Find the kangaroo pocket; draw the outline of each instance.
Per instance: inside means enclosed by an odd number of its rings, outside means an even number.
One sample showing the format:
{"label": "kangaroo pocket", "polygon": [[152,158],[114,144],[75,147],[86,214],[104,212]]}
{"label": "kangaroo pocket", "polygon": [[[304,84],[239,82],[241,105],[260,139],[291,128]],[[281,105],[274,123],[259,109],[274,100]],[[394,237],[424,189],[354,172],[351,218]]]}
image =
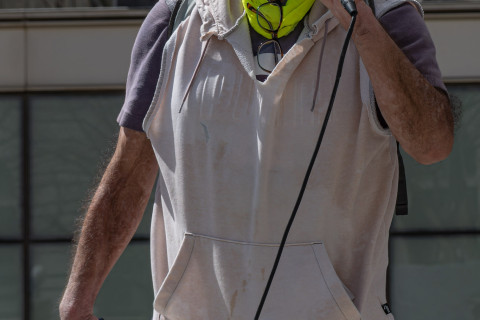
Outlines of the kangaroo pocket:
{"label": "kangaroo pocket", "polygon": [[[196,320],[253,319],[264,289],[278,249],[278,245],[239,242],[186,233],[183,242],[176,258],[155,299],[154,305],[156,310],[170,320]],[[335,272],[322,243],[301,243],[286,245],[260,318],[266,320],[301,319],[358,320],[360,315],[347,291]]]}

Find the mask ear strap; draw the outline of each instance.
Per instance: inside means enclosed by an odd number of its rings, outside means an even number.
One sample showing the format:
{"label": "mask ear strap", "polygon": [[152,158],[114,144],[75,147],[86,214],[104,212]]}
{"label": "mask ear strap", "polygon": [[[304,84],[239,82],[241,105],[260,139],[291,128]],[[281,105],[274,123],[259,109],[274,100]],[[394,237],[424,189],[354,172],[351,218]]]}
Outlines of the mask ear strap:
{"label": "mask ear strap", "polygon": [[265,29],[261,28],[257,20],[257,10],[258,6],[268,1],[254,0],[242,0],[242,2],[246,16],[250,26],[255,30],[255,32],[265,38],[270,39],[272,38],[270,34]]}

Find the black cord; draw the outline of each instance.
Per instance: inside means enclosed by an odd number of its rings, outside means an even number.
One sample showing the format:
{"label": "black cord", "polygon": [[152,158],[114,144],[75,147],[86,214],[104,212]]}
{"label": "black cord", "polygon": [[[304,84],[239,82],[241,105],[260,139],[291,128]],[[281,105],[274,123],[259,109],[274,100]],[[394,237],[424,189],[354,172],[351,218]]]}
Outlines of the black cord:
{"label": "black cord", "polygon": [[352,16],[351,22],[343,45],[337,70],[336,78],[334,86],[323,124],[312,156],[295,205],[285,230],[279,247],[275,261],[262,297],[260,302],[254,319],[258,320],[267,296],[282,254],[289,232],[294,220],[305,191],[312,169],[319,151],[334,102],[343,67],[345,57],[348,46],[356,20],[356,12]]}

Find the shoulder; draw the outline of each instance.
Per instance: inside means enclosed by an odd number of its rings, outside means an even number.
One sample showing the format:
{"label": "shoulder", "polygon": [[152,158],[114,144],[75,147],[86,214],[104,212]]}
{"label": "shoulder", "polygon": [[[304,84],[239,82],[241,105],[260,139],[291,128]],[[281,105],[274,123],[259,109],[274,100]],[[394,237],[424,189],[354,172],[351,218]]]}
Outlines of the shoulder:
{"label": "shoulder", "polygon": [[137,38],[136,45],[145,43],[147,46],[155,42],[158,38],[168,26],[171,14],[169,7],[167,5],[165,0],[159,0],[155,5],[150,11],[143,22],[138,34]]}
{"label": "shoulder", "polygon": [[422,15],[415,6],[408,2],[406,2],[401,5],[390,10],[381,16],[379,20],[383,27],[392,38],[395,41],[403,39],[407,40],[410,38],[429,36],[427,28]]}

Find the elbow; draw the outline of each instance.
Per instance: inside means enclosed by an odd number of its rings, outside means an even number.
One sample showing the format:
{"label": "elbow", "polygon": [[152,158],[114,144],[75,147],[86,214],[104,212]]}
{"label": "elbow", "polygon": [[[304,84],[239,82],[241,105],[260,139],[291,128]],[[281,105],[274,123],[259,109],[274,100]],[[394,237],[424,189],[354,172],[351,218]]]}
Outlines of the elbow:
{"label": "elbow", "polygon": [[421,164],[425,165],[429,165],[437,163],[446,159],[450,154],[453,148],[454,139],[452,134],[444,138],[430,143],[428,147],[418,152],[412,156],[415,160]]}
{"label": "elbow", "polygon": [[433,103],[422,109],[422,107],[417,105],[414,109],[419,110],[426,110],[422,115],[416,118],[414,117],[409,118],[417,121],[410,121],[411,126],[408,126],[407,134],[403,136],[405,144],[409,150],[403,148],[414,159],[419,163],[425,165],[429,165],[437,163],[446,159],[452,151],[454,142],[455,114],[447,96],[442,91],[439,95],[437,91],[438,103]]}

